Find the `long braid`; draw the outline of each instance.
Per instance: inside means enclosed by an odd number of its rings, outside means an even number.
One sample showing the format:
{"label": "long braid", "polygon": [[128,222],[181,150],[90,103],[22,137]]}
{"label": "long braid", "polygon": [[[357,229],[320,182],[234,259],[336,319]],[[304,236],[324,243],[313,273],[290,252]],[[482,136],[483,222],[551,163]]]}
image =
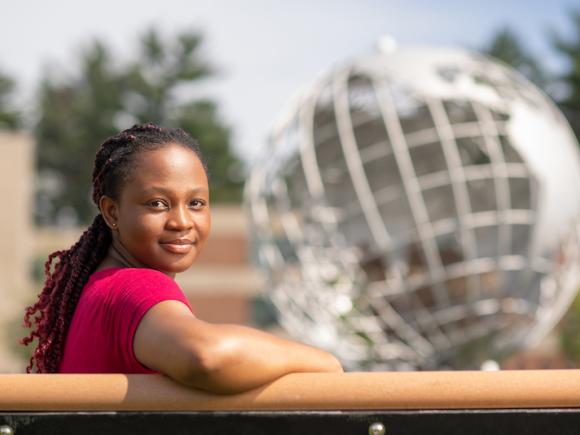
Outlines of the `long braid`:
{"label": "long braid", "polygon": [[[55,252],[50,255],[45,265],[45,285],[37,303],[26,309],[25,320],[25,326],[32,327],[32,317],[37,312],[41,314],[34,319],[38,329],[23,339],[23,344],[27,345],[36,337],[39,341],[27,368],[27,373],[32,371],[34,362],[36,362],[38,372],[45,373],[52,373],[57,371],[64,346],[65,332],[68,328],[82,289],[88,280],[91,273],[105,257],[111,241],[111,235],[104,222],[102,215],[98,214],[93,223],[83,234],[75,245],[68,250]],[[54,265],[55,260],[59,261]]]}
{"label": "long braid", "polygon": [[[64,353],[65,341],[72,318],[83,289],[94,271],[106,256],[112,240],[112,235],[102,215],[98,213],[93,222],[74,245],[70,249],[52,252],[45,263],[45,283],[37,302],[26,309],[24,319],[25,326],[33,329],[21,342],[26,346],[35,339],[39,340],[27,367],[27,372],[31,373],[36,365],[36,372],[45,373],[57,372]],[[96,154],[92,178],[93,190],[92,198],[97,207],[101,196],[106,195],[114,199],[118,198],[120,187],[130,174],[134,155],[142,150],[153,149],[169,143],[178,143],[193,150],[203,162],[197,143],[181,129],[170,130],[161,128],[153,124],[145,124],[135,126],[107,139]]]}

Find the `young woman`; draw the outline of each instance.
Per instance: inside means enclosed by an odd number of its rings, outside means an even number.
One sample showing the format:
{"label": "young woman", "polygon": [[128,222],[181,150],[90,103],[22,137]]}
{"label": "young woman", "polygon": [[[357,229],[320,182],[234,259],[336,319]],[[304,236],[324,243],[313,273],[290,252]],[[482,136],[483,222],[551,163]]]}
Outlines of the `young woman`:
{"label": "young woman", "polygon": [[26,346],[36,337],[39,343],[26,370],[44,373],[162,373],[188,386],[220,393],[234,393],[254,388],[292,372],[334,372],[343,370],[336,358],[326,352],[298,343],[278,338],[250,328],[234,325],[213,325],[195,317],[183,293],[173,279],[176,274],[189,268],[200,253],[209,234],[211,225],[207,174],[197,143],[182,130],[164,129],[152,124],[134,126],[106,140],[97,153],[93,173],[93,199],[100,212],[76,244],[68,250],[51,253],[45,265],[46,282],[37,302],[26,310],[25,325],[35,329],[22,341]]}

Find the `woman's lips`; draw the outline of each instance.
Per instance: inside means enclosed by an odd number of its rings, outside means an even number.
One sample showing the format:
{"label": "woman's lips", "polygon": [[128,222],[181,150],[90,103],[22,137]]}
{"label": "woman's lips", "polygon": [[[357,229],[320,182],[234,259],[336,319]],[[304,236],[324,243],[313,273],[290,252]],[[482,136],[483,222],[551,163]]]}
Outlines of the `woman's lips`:
{"label": "woman's lips", "polygon": [[186,254],[190,252],[194,245],[194,242],[190,240],[181,239],[179,240],[174,240],[166,242],[162,242],[160,243],[163,249],[171,253],[180,254]]}

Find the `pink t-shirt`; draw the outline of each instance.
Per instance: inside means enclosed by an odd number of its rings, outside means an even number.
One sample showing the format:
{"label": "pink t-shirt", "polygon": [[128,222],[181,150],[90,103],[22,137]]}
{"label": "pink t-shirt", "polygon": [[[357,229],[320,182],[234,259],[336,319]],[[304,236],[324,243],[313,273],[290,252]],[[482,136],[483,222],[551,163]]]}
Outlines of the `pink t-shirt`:
{"label": "pink t-shirt", "polygon": [[63,358],[59,369],[59,373],[156,373],[141,364],[135,357],[133,346],[134,335],[141,320],[147,311],[158,303],[167,300],[176,300],[182,302],[191,308],[183,292],[174,280],[159,271],[143,268],[110,268],[93,273],[84,288],[72,319],[66,341]]}

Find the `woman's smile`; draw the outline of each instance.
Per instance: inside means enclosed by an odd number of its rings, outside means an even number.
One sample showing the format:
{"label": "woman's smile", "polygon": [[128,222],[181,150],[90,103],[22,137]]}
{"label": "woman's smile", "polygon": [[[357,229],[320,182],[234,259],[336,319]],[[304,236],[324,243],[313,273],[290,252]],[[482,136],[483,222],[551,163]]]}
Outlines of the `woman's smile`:
{"label": "woman's smile", "polygon": [[186,254],[190,252],[193,248],[195,246],[195,242],[189,239],[185,238],[180,238],[182,239],[177,239],[168,241],[164,241],[160,242],[161,246],[167,251],[171,253],[178,254]]}

